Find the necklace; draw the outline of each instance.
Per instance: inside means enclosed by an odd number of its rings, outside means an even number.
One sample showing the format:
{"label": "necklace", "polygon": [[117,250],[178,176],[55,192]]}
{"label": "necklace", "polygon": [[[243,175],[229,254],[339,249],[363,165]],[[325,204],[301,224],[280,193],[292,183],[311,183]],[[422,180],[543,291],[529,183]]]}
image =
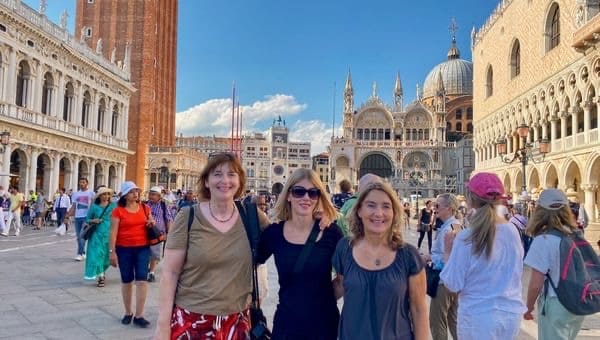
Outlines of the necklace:
{"label": "necklace", "polygon": [[375,261],[375,266],[380,266],[381,262],[382,261],[378,258],[376,258]]}
{"label": "necklace", "polygon": [[210,201],[208,203],[209,207],[209,211],[211,215],[212,218],[217,221],[223,223],[227,222],[230,220],[231,220],[235,213],[235,206],[232,210],[232,211],[231,215],[227,218],[223,220],[218,218],[213,214],[211,206]]}

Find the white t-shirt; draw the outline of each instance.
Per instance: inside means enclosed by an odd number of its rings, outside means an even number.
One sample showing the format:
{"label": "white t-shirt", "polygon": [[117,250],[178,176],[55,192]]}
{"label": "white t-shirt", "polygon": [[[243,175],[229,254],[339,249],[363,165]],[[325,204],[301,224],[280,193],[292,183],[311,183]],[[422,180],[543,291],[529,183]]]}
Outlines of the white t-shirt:
{"label": "white t-shirt", "polygon": [[491,256],[489,260],[485,255],[485,250],[480,256],[474,256],[472,252],[472,244],[467,240],[471,233],[471,229],[466,229],[460,232],[454,241],[450,257],[440,274],[440,278],[448,289],[459,294],[458,311],[459,315],[471,315],[476,316],[494,310],[520,314],[526,311],[522,298],[522,266],[523,251],[519,234],[514,226],[508,223],[496,224],[496,232]]}
{"label": "white t-shirt", "polygon": [[[544,274],[549,273],[553,283],[557,285],[559,280],[560,266],[560,246],[561,238],[555,235],[547,234],[542,234],[535,237],[532,242],[524,262],[528,266]],[[552,297],[557,295],[551,287],[548,288],[548,296]]]}
{"label": "white t-shirt", "polygon": [[86,191],[78,191],[72,194],[71,200],[75,207],[75,218],[83,218],[87,217],[88,210],[93,202],[95,195],[94,191],[90,189]]}

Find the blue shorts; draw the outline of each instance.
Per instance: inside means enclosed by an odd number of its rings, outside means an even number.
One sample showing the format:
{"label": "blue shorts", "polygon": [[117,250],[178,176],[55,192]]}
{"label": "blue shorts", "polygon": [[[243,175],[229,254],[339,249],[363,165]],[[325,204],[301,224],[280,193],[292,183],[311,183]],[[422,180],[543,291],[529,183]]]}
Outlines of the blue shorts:
{"label": "blue shorts", "polygon": [[122,283],[129,283],[133,281],[147,281],[148,269],[150,258],[150,246],[130,247],[116,246],[116,251],[119,269],[120,271]]}

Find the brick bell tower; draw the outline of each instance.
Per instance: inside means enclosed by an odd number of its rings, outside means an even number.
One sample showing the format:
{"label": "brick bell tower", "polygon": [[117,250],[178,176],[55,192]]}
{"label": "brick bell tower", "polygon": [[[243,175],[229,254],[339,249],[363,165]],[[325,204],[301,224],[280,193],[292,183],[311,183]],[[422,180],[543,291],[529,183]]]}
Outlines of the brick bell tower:
{"label": "brick bell tower", "polygon": [[145,160],[149,145],[158,146],[174,146],[175,140],[177,19],[178,0],[77,0],[76,19],[76,35],[99,53],[109,60],[121,65],[130,71],[132,85],[137,89],[131,96],[129,106],[128,137],[129,149],[136,152],[128,158],[126,179],[135,181],[138,186],[144,187]]}

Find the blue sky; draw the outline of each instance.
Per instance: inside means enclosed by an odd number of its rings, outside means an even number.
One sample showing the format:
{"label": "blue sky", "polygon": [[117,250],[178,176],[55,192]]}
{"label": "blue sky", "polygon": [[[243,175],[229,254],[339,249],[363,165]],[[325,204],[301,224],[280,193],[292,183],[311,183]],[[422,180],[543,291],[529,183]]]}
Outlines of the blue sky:
{"label": "blue sky", "polygon": [[[415,98],[416,84],[422,84],[429,71],[445,59],[451,40],[448,27],[453,16],[458,24],[457,41],[463,59],[470,60],[470,33],[473,26],[479,28],[498,4],[498,0],[457,0],[453,1],[431,0],[412,1],[392,0],[314,0],[292,1],[270,0],[179,0],[177,87],[177,132],[186,135],[228,135],[230,127],[231,87],[235,80],[244,117],[244,132],[265,132],[278,114],[286,120],[294,140],[309,140],[313,142],[313,153],[323,151],[331,132],[335,81],[336,85],[335,98],[336,128],[341,121],[342,93],[348,67],[352,74],[356,106],[371,95],[373,81],[377,82],[379,97],[390,103],[396,73],[400,72],[407,104]],[[56,22],[64,8],[70,12],[69,25],[72,32],[75,13],[75,0],[48,0],[47,16]],[[39,0],[26,0],[31,7],[38,8]]]}

